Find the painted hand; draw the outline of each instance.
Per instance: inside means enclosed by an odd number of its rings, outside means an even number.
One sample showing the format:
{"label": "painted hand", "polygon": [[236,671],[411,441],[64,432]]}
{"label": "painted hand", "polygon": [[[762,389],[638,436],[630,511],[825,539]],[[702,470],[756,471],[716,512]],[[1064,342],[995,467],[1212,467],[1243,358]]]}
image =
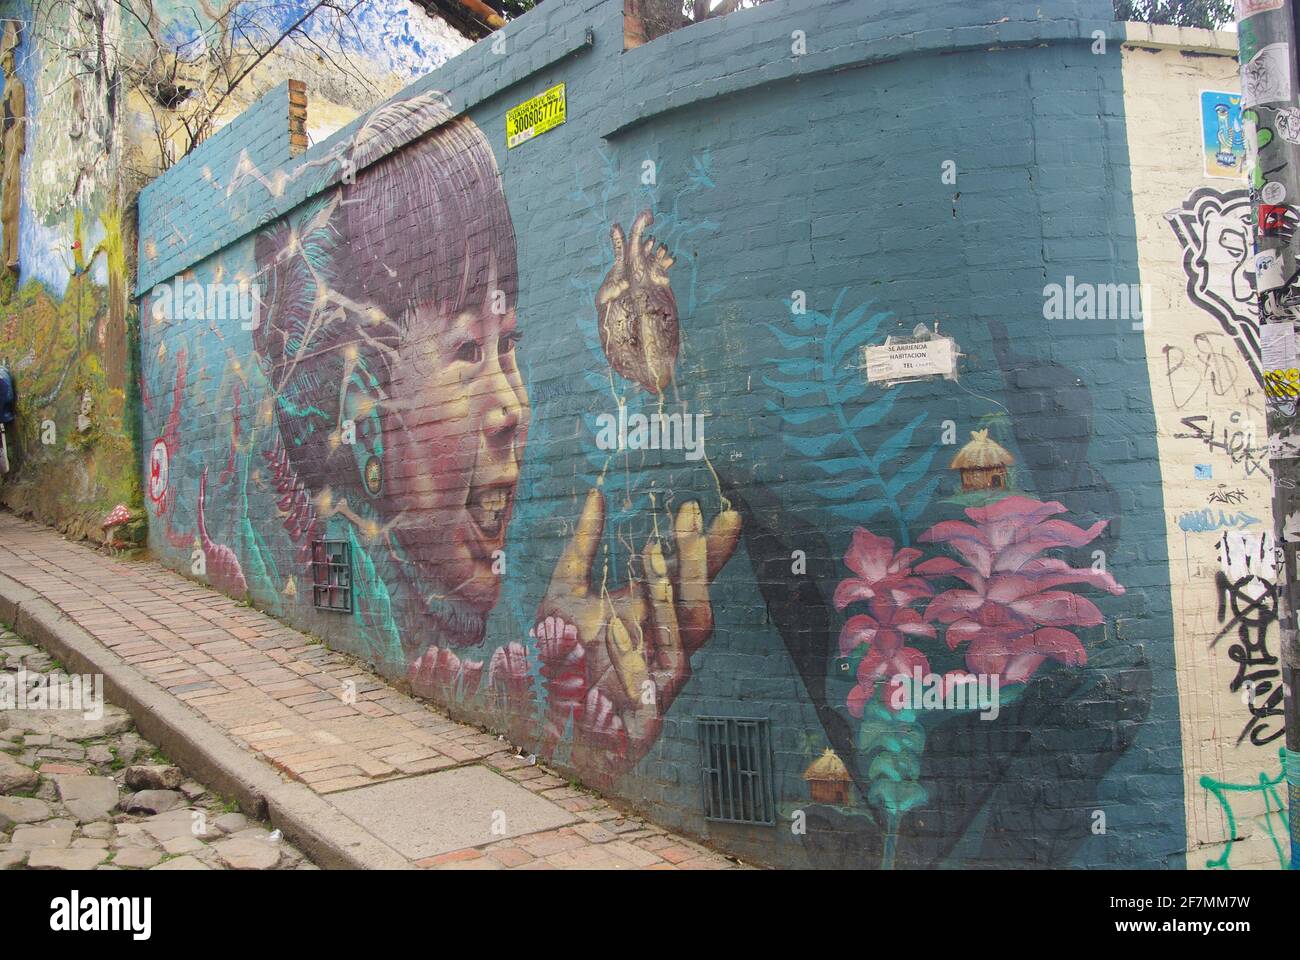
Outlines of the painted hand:
{"label": "painted hand", "polygon": [[548,735],[551,750],[573,716],[573,763],[592,780],[609,779],[635,764],[651,747],[661,731],[664,715],[691,673],[690,658],[710,637],[714,624],[708,587],[735,550],[741,527],[740,516],[730,509],[719,514],[705,533],[701,510],[693,500],[682,506],[675,517],[676,569],[671,566],[658,540],[647,543],[642,553],[643,574],[613,594],[592,583],[592,565],[602,538],[605,504],[600,491],[592,490],[588,496],[576,530],[556,567],[531,634],[537,643],[548,700]]}
{"label": "painted hand", "polygon": [[656,250],[654,237],[643,237],[644,230],[654,222],[652,214],[645,210],[635,219],[629,244],[625,240],[621,226],[616,224],[610,229],[615,261],[596,295],[598,325],[602,347],[612,367],[621,375],[656,393],[661,393],[672,378],[679,344],[678,308],[668,279],[668,270],[675,262],[661,243]]}

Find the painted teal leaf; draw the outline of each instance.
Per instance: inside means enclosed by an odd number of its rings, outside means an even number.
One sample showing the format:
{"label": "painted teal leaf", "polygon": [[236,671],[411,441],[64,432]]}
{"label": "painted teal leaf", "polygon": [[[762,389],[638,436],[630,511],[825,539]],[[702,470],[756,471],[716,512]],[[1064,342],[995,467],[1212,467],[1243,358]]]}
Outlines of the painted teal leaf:
{"label": "painted teal leaf", "polygon": [[875,459],[877,463],[882,465],[892,461],[902,453],[908,446],[917,427],[928,418],[928,414],[923,412],[904,427],[885,441],[875,452]]}
{"label": "painted teal leaf", "polygon": [[782,375],[794,377],[805,377],[821,371],[821,363],[815,359],[805,358],[776,359],[773,364]]}
{"label": "painted teal leaf", "polygon": [[[842,332],[836,336],[842,336],[844,331],[851,331],[861,320],[870,304],[870,302],[863,302],[843,316],[837,319],[836,327]],[[837,299],[836,310],[839,303]]]}
{"label": "painted teal leaf", "polygon": [[810,437],[803,437],[787,432],[784,437],[787,444],[797,452],[807,457],[820,457],[837,442],[842,438],[838,434],[833,434]]}
{"label": "painted teal leaf", "polygon": [[793,352],[802,352],[808,349],[814,338],[794,335],[786,332],[775,324],[768,322],[764,324],[776,337],[784,349]]}
{"label": "painted teal leaf", "polygon": [[871,469],[871,464],[858,456],[843,458],[836,458],[813,461],[813,465],[828,475],[835,476],[853,469]]}
{"label": "painted teal leaf", "polygon": [[865,322],[847,331],[834,347],[832,355],[832,364],[838,367],[846,360],[849,354],[858,349],[875,336],[882,322],[890,315],[886,313],[878,313]]}
{"label": "painted teal leaf", "polygon": [[391,602],[387,587],[378,574],[370,557],[357,540],[354,528],[349,525],[349,537],[353,561],[353,584],[354,607],[362,636],[376,662],[401,663],[404,658],[403,651],[393,615]]}
{"label": "painted teal leaf", "polygon": [[893,407],[897,396],[897,392],[890,392],[861,409],[850,421],[850,428],[855,431],[875,425],[887,417]]}
{"label": "painted teal leaf", "polygon": [[863,395],[866,391],[867,387],[864,380],[856,379],[845,386],[838,388],[834,391],[835,401],[842,405],[853,402]]}
{"label": "painted teal leaf", "polygon": [[889,496],[897,498],[900,493],[924,476],[935,456],[938,451],[938,447],[932,447],[929,451],[899,469],[886,484],[886,489]]}
{"label": "painted teal leaf", "polygon": [[279,586],[279,579],[273,556],[245,513],[237,522],[238,556],[242,558],[241,565],[251,597],[258,606],[276,616],[283,616]]}
{"label": "painted teal leaf", "polygon": [[827,499],[837,500],[857,496],[865,490],[872,488],[878,488],[882,486],[881,482],[876,476],[871,476],[864,479],[858,480],[843,484],[823,485],[817,487],[818,494]]}
{"label": "painted teal leaf", "polygon": [[787,423],[794,425],[803,425],[826,416],[827,410],[823,407],[813,407],[791,408],[784,407],[768,399],[765,405],[767,410],[778,413]]}
{"label": "painted teal leaf", "polygon": [[825,326],[829,323],[829,319],[822,314],[811,311],[801,314],[791,313],[791,320],[796,329],[806,332],[811,331],[818,326]]}
{"label": "painted teal leaf", "polygon": [[941,475],[936,475],[926,482],[915,494],[903,512],[904,519],[909,522],[914,521],[925,511],[933,497],[942,479]]}

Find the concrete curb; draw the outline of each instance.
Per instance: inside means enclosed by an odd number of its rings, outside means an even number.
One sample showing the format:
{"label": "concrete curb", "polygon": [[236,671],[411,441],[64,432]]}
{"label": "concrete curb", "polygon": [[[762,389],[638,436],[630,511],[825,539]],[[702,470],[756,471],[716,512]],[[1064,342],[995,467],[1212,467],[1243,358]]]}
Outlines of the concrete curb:
{"label": "concrete curb", "polygon": [[234,798],[248,815],[268,820],[316,863],[326,869],[415,869],[410,861],[351,820],[304,784],[287,780],[231,741],[227,735],[174,697],[159,688],[35,592],[0,573],[0,620],[13,625],[15,632],[47,650],[73,672],[103,675],[105,699],[127,710],[142,736],[157,744],[186,773],[222,795]]}

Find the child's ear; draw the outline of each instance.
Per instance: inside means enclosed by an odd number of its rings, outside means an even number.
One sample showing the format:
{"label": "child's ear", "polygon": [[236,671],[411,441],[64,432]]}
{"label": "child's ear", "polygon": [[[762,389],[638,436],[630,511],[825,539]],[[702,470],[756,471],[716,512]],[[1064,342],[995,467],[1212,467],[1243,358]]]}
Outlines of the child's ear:
{"label": "child's ear", "polygon": [[384,480],[383,471],[383,438],[381,424],[381,399],[378,391],[368,376],[357,371],[345,381],[339,428],[341,442],[352,451],[361,487],[370,498],[378,498],[382,493]]}

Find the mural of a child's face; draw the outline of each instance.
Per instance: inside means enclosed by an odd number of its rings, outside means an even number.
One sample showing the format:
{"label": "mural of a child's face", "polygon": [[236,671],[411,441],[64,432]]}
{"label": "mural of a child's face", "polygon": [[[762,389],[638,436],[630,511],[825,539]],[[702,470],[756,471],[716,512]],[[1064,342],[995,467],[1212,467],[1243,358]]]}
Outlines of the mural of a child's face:
{"label": "mural of a child's face", "polygon": [[420,605],[436,622],[443,642],[459,645],[480,641],[487,613],[497,601],[506,530],[512,511],[529,418],[528,396],[516,361],[517,327],[513,305],[505,305],[497,292],[495,267],[484,285],[483,302],[454,314],[431,302],[413,307],[404,325],[409,333],[399,348],[384,419],[385,521],[404,557]]}
{"label": "mural of a child's face", "polygon": [[[338,532],[346,522],[359,534],[368,574],[381,582],[391,606],[381,604],[373,619],[395,628],[408,659],[430,647],[475,645],[484,638],[487,615],[499,598],[507,523],[512,513],[529,416],[528,398],[515,358],[518,247],[491,145],[470,119],[454,116],[438,96],[419,94],[381,106],[345,145],[341,167],[359,172],[290,223],[278,225],[258,238],[258,259],[266,273],[271,313],[257,334],[259,353],[279,395],[277,418],[289,471],[285,494],[311,499],[324,525]],[[299,543],[315,528],[298,511],[290,535]]]}

